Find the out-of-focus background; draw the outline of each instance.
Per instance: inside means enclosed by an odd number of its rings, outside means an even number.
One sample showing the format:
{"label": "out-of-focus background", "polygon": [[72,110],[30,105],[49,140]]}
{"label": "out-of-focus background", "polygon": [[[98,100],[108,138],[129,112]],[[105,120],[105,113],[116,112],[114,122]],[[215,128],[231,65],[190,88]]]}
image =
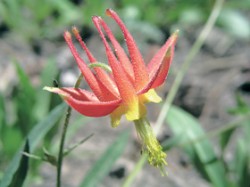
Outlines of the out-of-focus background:
{"label": "out-of-focus background", "polygon": [[[60,97],[41,90],[45,86],[52,86],[56,80],[60,86],[73,86],[80,73],[68,48],[63,39],[63,32],[77,25],[83,39],[99,61],[106,63],[105,50],[90,18],[94,15],[102,16],[109,25],[120,42],[124,44],[123,36],[115,22],[105,15],[105,10],[110,7],[118,13],[134,37],[147,63],[175,29],[180,29],[174,60],[166,83],[158,89],[159,94],[165,99],[181,66],[204,26],[213,8],[215,0],[143,0],[105,0],[46,0],[42,1],[26,0],[0,0],[0,180],[3,186],[7,176],[12,177],[16,174],[17,185],[26,177],[24,187],[55,187],[56,168],[47,162],[38,159],[54,159],[53,155],[57,155],[65,108]],[[250,121],[249,117],[250,109],[250,0],[226,0],[215,24],[189,68],[174,100],[174,106],[170,110],[158,137],[168,154],[167,177],[161,177],[160,172],[147,164],[136,177],[131,186],[163,186],[178,187],[197,186],[201,187],[216,186],[246,187],[250,185],[249,179],[250,175]],[[132,124],[125,121],[115,129],[111,129],[108,117],[96,119],[85,117],[73,112],[66,141],[66,149],[92,134],[93,136],[66,156],[63,168],[63,187],[89,186],[122,186],[140,158],[141,146]],[[149,104],[148,115],[153,127],[161,109],[161,105]],[[34,158],[29,160],[29,169],[27,169],[27,157],[19,155],[27,136],[30,142],[30,147],[23,150],[32,154]],[[83,58],[86,59],[84,52],[80,50]],[[84,82],[80,87],[87,88]]]}

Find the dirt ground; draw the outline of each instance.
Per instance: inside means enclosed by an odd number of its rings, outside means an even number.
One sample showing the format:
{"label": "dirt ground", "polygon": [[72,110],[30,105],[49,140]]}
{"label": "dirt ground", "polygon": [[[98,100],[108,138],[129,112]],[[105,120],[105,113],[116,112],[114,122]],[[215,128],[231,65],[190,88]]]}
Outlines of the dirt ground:
{"label": "dirt ground", "polygon": [[[235,106],[235,92],[239,90],[250,104],[250,47],[249,42],[243,41],[235,41],[230,44],[230,36],[219,29],[214,29],[195,58],[193,63],[188,72],[175,99],[174,104],[178,105],[198,118],[205,129],[210,131],[230,121],[233,118],[226,111]],[[125,178],[133,168],[140,155],[140,146],[133,125],[125,121],[116,129],[111,129],[108,116],[98,119],[94,119],[81,127],[66,146],[78,141],[94,132],[94,136],[81,146],[75,150],[65,160],[63,168],[63,186],[68,187],[77,187],[85,174],[88,170],[104,151],[111,142],[116,139],[120,132],[126,129],[130,130],[130,139],[123,154],[119,159],[99,187],[120,186]],[[35,46],[31,46],[26,42],[15,36],[8,36],[0,38],[0,54],[1,58],[0,69],[0,91],[8,92],[8,87],[15,85],[17,81],[14,68],[10,61],[14,58],[18,59],[22,66],[32,79],[34,85],[39,84],[39,74],[44,65],[47,61],[48,57],[55,56],[58,67],[62,73],[60,79],[63,85],[69,86],[73,85],[79,72],[67,46],[61,41],[52,43],[48,41],[44,41]],[[161,186],[182,187],[193,186],[205,187],[210,186],[194,169],[185,156],[178,148],[169,150],[167,159],[169,164],[166,169],[168,172],[168,177],[161,177],[159,171],[148,165],[146,165],[133,184],[134,187]],[[161,96],[165,98],[181,65],[186,57],[199,31],[190,30],[181,34],[176,48],[175,57],[171,68],[172,72],[169,76],[167,82],[158,90]],[[41,167],[40,172],[41,178],[31,185],[35,187],[54,187],[56,174],[55,168],[45,163]],[[87,43],[98,59],[103,59],[105,55],[104,48],[100,44],[100,40],[98,36],[94,34],[88,39]],[[147,63],[152,56],[159,48],[159,44],[148,44],[144,46],[143,53]],[[148,112],[150,121],[153,124],[157,117],[160,108],[158,105],[150,104]],[[161,139],[171,136],[171,133],[165,124],[159,137]],[[80,116],[74,113],[74,117],[71,121]]]}

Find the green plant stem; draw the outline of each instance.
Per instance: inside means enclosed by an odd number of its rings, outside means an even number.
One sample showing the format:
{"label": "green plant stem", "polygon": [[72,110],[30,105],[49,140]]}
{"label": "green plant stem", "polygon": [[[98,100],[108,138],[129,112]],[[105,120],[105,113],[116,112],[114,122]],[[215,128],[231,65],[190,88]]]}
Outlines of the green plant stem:
{"label": "green plant stem", "polygon": [[57,168],[57,187],[61,187],[61,172],[63,161],[63,154],[65,139],[68,126],[70,117],[71,116],[71,112],[72,110],[70,106],[69,108],[68,106],[67,111],[63,127],[62,135],[61,135],[59,151],[58,155]]}
{"label": "green plant stem", "polygon": [[[59,150],[58,154],[57,167],[57,187],[61,187],[61,173],[63,161],[64,155],[64,147],[65,139],[68,127],[69,121],[71,115],[71,111],[72,111],[71,107],[68,107],[65,119],[61,136]],[[75,84],[75,88],[78,88],[82,79],[82,75],[80,75],[77,80]]]}
{"label": "green plant stem", "polygon": [[[157,120],[155,130],[156,135],[157,135],[161,128],[171,105],[184,77],[187,71],[191,64],[193,59],[200,49],[204,42],[206,38],[212,29],[218,17],[223,5],[224,1],[225,0],[216,0],[216,1],[213,8],[211,13],[206,23],[199,36],[192,47],[178,73],[167,97],[163,105]],[[125,180],[123,187],[126,187],[130,186],[133,181],[144,165],[147,159],[147,156],[143,155],[142,156],[135,166],[135,168]]]}

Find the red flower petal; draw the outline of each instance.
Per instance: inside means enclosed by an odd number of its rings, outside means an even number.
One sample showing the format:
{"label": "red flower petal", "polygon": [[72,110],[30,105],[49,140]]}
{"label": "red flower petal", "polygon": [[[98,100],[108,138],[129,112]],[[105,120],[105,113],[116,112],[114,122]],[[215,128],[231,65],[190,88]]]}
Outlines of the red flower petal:
{"label": "red flower petal", "polygon": [[152,88],[154,88],[160,86],[165,80],[169,70],[174,54],[174,49],[177,39],[177,32],[175,32],[167,41],[162,47],[155,55],[148,65],[148,69],[150,80],[146,86],[140,91],[140,93],[144,93],[145,92]]}
{"label": "red flower petal", "polygon": [[45,87],[44,89],[54,93],[56,93],[62,96],[62,97],[67,103],[69,105],[77,111],[82,114],[86,116],[93,117],[99,117],[107,115],[111,113],[118,107],[121,101],[122,100],[116,100],[105,102],[103,102],[99,101],[97,97],[92,93],[85,90],[78,89],[72,88],[57,88]]}
{"label": "red flower petal", "polygon": [[140,52],[132,36],[122,21],[117,14],[113,10],[109,9],[107,9],[106,12],[106,14],[112,17],[117,23],[121,29],[123,33],[128,49],[130,57],[133,67],[135,79],[135,87],[137,91],[142,89],[148,82],[149,78],[147,70]]}
{"label": "red flower petal", "polygon": [[85,90],[78,88],[66,87],[68,88],[62,87],[63,88],[51,87],[44,87],[43,89],[48,91],[51,92],[56,93],[65,98],[71,97],[77,100],[88,101],[99,101],[99,100],[93,93],[86,90]]}
{"label": "red flower petal", "polygon": [[164,83],[165,80],[169,71],[170,66],[173,58],[174,53],[174,49],[172,46],[166,53],[162,60],[162,62],[160,68],[155,72],[156,73],[152,75],[152,83],[151,88],[155,88],[159,86]]}
{"label": "red flower petal", "polygon": [[80,44],[83,49],[86,53],[90,62],[95,62],[97,61],[89,50],[85,43],[82,39],[77,28],[75,26],[74,28],[73,26],[72,31],[74,34],[76,38]]}
{"label": "red flower petal", "polygon": [[[100,82],[112,93],[118,98],[119,96],[119,94],[115,83],[110,77],[103,69],[99,67],[95,67],[94,69],[97,74],[98,79],[102,81]],[[86,53],[90,62],[93,63],[97,62],[97,61],[89,50],[88,48],[82,39],[77,28],[75,27],[73,27],[72,30],[76,38],[80,44],[83,49]]]}
{"label": "red flower petal", "polygon": [[104,101],[105,100],[111,100],[115,98],[117,98],[114,94],[106,89],[103,85],[99,83],[95,76],[92,72],[88,67],[84,61],[80,57],[76,49],[73,44],[70,33],[69,32],[65,32],[64,35],[64,37],[75,59],[78,65],[78,66],[82,73],[85,79],[94,93],[99,99],[100,100]]}
{"label": "red flower petal", "polygon": [[106,33],[110,40],[114,48],[114,50],[124,70],[129,78],[130,78],[131,82],[134,82],[134,75],[133,68],[129,59],[124,50],[114,36],[112,32],[108,26],[101,17],[98,17],[99,21],[101,24]]}
{"label": "red flower petal", "polygon": [[124,100],[122,101],[129,103],[130,101],[134,101],[135,97],[137,97],[136,94],[135,90],[132,84],[127,77],[121,65],[116,58],[111,49],[98,23],[99,21],[98,17],[94,16],[93,19],[93,21],[102,39],[106,50],[106,54],[113,73],[115,81],[119,90],[121,98]]}
{"label": "red flower petal", "polygon": [[99,117],[107,115],[113,112],[119,105],[121,101],[122,100],[115,100],[106,102],[88,101],[82,101],[76,100],[72,98],[68,98],[70,99],[65,100],[70,106],[83,115],[91,117]]}

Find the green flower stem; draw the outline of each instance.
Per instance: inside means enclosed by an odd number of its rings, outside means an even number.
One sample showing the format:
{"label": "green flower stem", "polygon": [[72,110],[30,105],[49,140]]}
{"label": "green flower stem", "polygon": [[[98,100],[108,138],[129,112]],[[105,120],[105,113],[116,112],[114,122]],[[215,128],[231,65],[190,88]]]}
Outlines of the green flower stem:
{"label": "green flower stem", "polygon": [[[68,107],[63,127],[63,130],[61,135],[60,144],[58,155],[57,168],[57,187],[61,187],[61,173],[63,161],[64,153],[64,147],[65,139],[67,131],[70,118],[72,109],[70,108],[72,107]],[[77,80],[75,84],[75,88],[78,88],[82,79],[82,75],[80,75]]]}
{"label": "green flower stem", "polygon": [[[157,120],[157,124],[155,130],[155,131],[157,135],[162,125],[170,107],[183,79],[183,78],[191,64],[193,59],[200,49],[215,23],[223,6],[224,0],[216,0],[216,1],[213,8],[211,13],[204,27],[199,36],[196,40],[184,62],[179,71],[167,97],[163,105],[160,113]],[[137,163],[134,169],[135,172],[132,171],[130,175],[126,178],[123,187],[125,187],[130,186],[133,181],[142,168],[145,162],[147,157],[146,156],[142,156],[140,160]]]}

